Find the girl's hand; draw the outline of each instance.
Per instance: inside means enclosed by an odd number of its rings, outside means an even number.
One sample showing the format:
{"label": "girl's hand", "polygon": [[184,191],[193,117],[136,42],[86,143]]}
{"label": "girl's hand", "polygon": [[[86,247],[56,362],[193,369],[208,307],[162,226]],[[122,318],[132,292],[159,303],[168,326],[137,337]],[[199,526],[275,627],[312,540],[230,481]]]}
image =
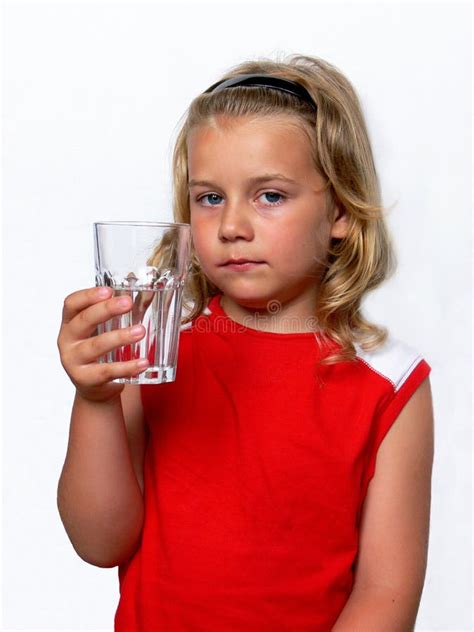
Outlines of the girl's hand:
{"label": "girl's hand", "polygon": [[[143,324],[139,333],[133,335],[130,328],[119,329],[98,335],[93,335],[97,329],[98,324],[103,323],[113,317],[132,310],[132,301],[130,297],[111,298],[113,289],[107,288],[109,294],[102,298],[98,292],[104,288],[95,287],[74,292],[65,298],[61,326],[57,341],[62,365],[81,396],[91,401],[103,402],[120,396],[126,384],[112,383],[112,379],[133,376],[146,369],[146,366],[139,367],[138,360],[109,363],[99,363],[98,358],[118,347],[139,341],[146,333]],[[125,305],[120,305],[119,300],[127,300]]]}

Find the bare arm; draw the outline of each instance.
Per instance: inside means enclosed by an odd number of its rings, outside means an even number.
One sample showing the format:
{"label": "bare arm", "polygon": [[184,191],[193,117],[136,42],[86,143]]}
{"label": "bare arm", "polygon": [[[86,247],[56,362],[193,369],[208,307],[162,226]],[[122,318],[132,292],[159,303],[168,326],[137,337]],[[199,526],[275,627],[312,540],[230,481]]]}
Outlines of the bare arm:
{"label": "bare arm", "polygon": [[98,324],[131,308],[131,301],[122,307],[115,298],[100,297],[98,287],[74,292],[65,299],[58,345],[62,364],[77,389],[72,411],[67,452],[58,485],[57,502],[62,522],[74,548],[81,558],[94,565],[106,567],[116,566],[130,557],[139,543],[144,517],[143,495],[143,455],[145,444],[143,413],[137,387],[112,382],[114,378],[135,375],[143,369],[134,361],[99,364],[97,358],[114,348],[137,340],[145,335],[144,326],[136,336],[129,328],[110,331],[96,336],[92,335]]}
{"label": "bare arm", "polygon": [[91,402],[76,394],[72,411],[68,450],[58,486],[58,509],[66,531],[78,555],[87,562],[102,567],[116,566],[131,556],[137,547],[141,534],[144,513],[142,493],[133,467],[120,397],[104,402]]}
{"label": "bare arm", "polygon": [[427,562],[431,498],[431,480],[434,455],[434,420],[430,380],[426,377],[407,403],[380,446],[377,457],[376,472],[369,486],[363,509],[361,521],[359,553],[355,570],[355,579],[353,591],[331,632],[413,632],[423,589]]}
{"label": "bare arm", "polygon": [[363,589],[354,588],[344,608],[330,632],[413,632],[419,605],[419,595],[414,594],[412,590],[392,589],[375,586]]}

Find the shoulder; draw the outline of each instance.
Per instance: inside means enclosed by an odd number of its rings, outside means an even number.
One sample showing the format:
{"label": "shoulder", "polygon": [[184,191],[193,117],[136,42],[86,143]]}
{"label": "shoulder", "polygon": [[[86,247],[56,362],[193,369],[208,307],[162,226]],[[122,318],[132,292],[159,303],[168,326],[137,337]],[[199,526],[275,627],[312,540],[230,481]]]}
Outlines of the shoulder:
{"label": "shoulder", "polygon": [[[367,448],[367,456],[366,469],[362,489],[364,495],[370,481],[374,475],[376,466],[388,451],[407,450],[407,433],[416,445],[419,439],[425,433],[429,434],[432,421],[430,417],[432,400],[429,377],[431,366],[417,348],[390,334],[384,344],[375,350],[369,351],[357,347],[357,360],[376,378],[370,383],[374,385],[370,390],[373,397],[370,444]],[[383,450],[378,449],[385,443]]]}
{"label": "shoulder", "polygon": [[400,339],[389,334],[387,340],[378,348],[371,350],[363,350],[359,344],[355,345],[357,359],[369,369],[391,385],[394,392],[398,392],[415,371],[422,369],[424,373],[430,368],[425,359],[418,349]]}
{"label": "shoulder", "polygon": [[361,494],[363,504],[360,525],[360,545],[356,571],[356,585],[363,588],[382,587],[400,596],[400,605],[405,598],[409,607],[413,607],[415,613],[423,585],[426,569],[429,528],[432,468],[434,455],[434,417],[430,382],[428,377],[431,367],[416,349],[398,340],[391,339],[386,349],[364,358],[371,370],[376,370],[391,386],[391,393],[385,398],[374,419],[372,440],[368,452],[368,459]]}
{"label": "shoulder", "polygon": [[[429,407],[431,403],[431,390],[428,377],[431,371],[431,366],[417,348],[396,337],[389,335],[385,343],[378,348],[370,351],[361,349],[357,344],[357,360],[369,373],[372,379],[364,380],[368,385],[365,389],[367,410],[371,410],[370,441],[367,447],[366,467],[362,488],[363,496],[373,475],[379,453],[379,448],[388,434],[393,438],[413,431],[416,425],[423,425],[423,421],[418,421],[418,407]],[[390,438],[386,443],[391,443]]]}

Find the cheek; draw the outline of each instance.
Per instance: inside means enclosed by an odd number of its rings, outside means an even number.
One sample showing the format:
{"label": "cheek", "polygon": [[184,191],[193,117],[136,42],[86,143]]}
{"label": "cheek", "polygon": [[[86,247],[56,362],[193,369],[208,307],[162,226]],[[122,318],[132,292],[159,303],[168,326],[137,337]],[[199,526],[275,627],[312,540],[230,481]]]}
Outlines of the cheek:
{"label": "cheek", "polygon": [[191,221],[191,231],[194,250],[199,262],[200,267],[207,276],[211,277],[213,265],[216,258],[214,244],[213,231],[209,223],[201,221]]}
{"label": "cheek", "polygon": [[324,259],[325,251],[325,235],[312,224],[311,226],[303,225],[289,225],[272,234],[271,240],[272,246],[272,251],[277,254],[277,259],[279,263],[284,268],[295,272],[312,268],[316,265],[320,265]]}
{"label": "cheek", "polygon": [[288,255],[305,252],[306,253],[311,252],[315,249],[318,239],[318,235],[317,230],[314,225],[310,225],[296,222],[290,222],[275,228],[267,237],[270,243],[272,243],[272,250],[274,244],[274,251],[284,253]]}
{"label": "cheek", "polygon": [[210,240],[209,229],[202,221],[197,220],[191,216],[190,224],[193,244],[197,254],[205,252],[209,247]]}

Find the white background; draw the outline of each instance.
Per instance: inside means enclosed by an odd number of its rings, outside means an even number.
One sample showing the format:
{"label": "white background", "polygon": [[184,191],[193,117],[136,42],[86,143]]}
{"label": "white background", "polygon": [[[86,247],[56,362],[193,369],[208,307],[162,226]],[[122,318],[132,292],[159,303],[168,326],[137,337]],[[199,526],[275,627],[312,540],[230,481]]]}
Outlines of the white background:
{"label": "white background", "polygon": [[4,10],[3,87],[3,523],[3,630],[111,630],[119,595],[117,569],[99,569],[78,558],[63,528],[56,506],[57,483],[65,456],[74,388],[61,366],[56,344],[64,298],[75,290],[94,286],[92,222],[100,220],[171,220],[171,150],[179,122],[191,100],[232,65],[249,58],[295,52],[319,56],[338,66],[354,85],[363,104],[381,183],[400,262],[397,275],[365,301],[365,311],[374,321],[388,326],[392,334],[418,349],[432,367],[431,379],[435,411],[435,450],[429,562],[416,630],[471,630],[472,559],[471,312],[471,5],[446,3],[401,4],[292,2],[272,3],[89,3],[5,3]]}

